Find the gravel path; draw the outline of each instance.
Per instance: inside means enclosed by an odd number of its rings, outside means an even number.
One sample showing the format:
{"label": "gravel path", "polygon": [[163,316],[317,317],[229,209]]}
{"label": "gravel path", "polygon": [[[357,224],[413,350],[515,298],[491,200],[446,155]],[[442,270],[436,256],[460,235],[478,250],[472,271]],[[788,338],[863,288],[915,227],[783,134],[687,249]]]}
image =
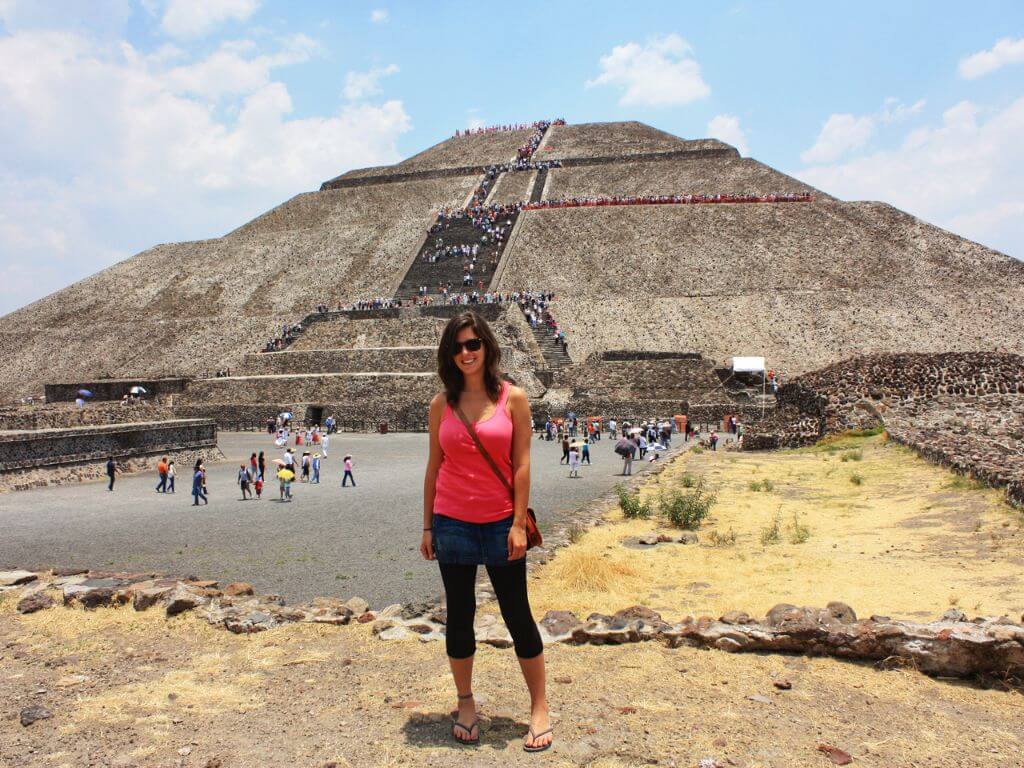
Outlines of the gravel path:
{"label": "gravel path", "polygon": [[[266,434],[220,433],[219,445],[229,460],[208,467],[209,506],[191,507],[190,467],[179,467],[176,495],[157,494],[155,473],[118,478],[114,493],[107,492],[105,481],[0,494],[0,567],[86,566],[96,568],[167,571],[175,574],[251,582],[258,592],[282,594],[289,602],[304,601],[316,596],[363,597],[373,605],[435,598],[442,589],[435,565],[422,560],[418,553],[427,436],[421,433],[333,435],[320,486],[295,484],[293,503],[278,503],[276,483],[268,484],[262,501],[241,501],[235,478],[239,463],[254,451],[265,450],[269,460],[281,454]],[[534,441],[532,504],[539,511],[542,525],[602,494],[620,480],[621,460],[613,452],[614,441],[604,440],[593,445],[593,466],[582,466],[580,479],[568,479],[557,442]],[[358,488],[340,488],[341,456],[352,453]],[[637,461],[633,469],[644,472],[649,464]]]}

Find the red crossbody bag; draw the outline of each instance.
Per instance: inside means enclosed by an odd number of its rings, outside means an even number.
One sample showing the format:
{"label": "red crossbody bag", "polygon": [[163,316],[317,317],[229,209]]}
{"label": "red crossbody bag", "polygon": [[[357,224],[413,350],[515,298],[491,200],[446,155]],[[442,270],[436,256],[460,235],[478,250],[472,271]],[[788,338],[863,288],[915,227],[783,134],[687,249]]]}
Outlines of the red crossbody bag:
{"label": "red crossbody bag", "polygon": [[[505,477],[483,445],[472,424],[457,405],[453,410],[461,420],[480,453],[492,470],[509,492],[514,504],[514,488]],[[536,514],[532,508],[528,508],[526,523],[527,549],[542,546],[543,542],[541,533],[537,525]]]}

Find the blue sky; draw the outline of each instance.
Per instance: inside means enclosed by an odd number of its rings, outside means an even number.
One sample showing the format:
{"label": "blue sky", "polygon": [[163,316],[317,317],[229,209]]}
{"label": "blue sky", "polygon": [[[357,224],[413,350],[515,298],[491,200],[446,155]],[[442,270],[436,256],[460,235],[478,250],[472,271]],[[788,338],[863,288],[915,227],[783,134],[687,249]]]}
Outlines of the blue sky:
{"label": "blue sky", "polygon": [[861,2],[856,4],[763,2],[572,3],[278,2],[271,0],[0,0],[0,314],[27,303],[156,243],[219,236],[268,208],[349,168],[393,162],[448,137],[456,128],[560,116],[571,122],[637,119],[684,137],[719,136],[752,156],[846,199],[882,199],[942,226],[1024,259],[1024,144],[1024,3]]}

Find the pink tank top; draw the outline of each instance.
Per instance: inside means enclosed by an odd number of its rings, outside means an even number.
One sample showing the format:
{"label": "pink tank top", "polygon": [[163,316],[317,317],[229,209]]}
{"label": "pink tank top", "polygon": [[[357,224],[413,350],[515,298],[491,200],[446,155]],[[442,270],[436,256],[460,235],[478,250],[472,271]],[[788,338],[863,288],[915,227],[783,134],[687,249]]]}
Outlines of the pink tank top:
{"label": "pink tank top", "polygon": [[[449,405],[446,405],[439,430],[439,441],[444,455],[437,478],[433,513],[467,522],[480,524],[494,522],[512,515],[514,510],[511,495],[480,453],[465,426]],[[479,438],[498,467],[511,484],[513,475],[511,457],[513,425],[506,408],[510,385],[504,381],[493,416],[474,425]]]}

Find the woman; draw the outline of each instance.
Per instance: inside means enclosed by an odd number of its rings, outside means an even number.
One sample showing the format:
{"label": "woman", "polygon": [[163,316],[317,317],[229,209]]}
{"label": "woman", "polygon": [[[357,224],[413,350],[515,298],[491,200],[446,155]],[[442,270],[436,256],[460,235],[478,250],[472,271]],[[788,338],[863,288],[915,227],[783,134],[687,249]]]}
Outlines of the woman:
{"label": "woman", "polygon": [[[500,379],[500,348],[486,321],[471,311],[452,318],[444,329],[438,351],[438,371],[446,390],[433,398],[429,411],[430,449],[424,484],[424,514],[421,553],[425,559],[438,561],[447,599],[446,649],[458,696],[458,715],[451,731],[454,738],[465,744],[479,743],[479,730],[471,684],[474,652],[475,582],[478,564],[486,566],[503,617],[510,632],[531,699],[531,719],[524,749],[531,752],[549,749],[553,738],[546,697],[543,646],[530,610],[526,580],[526,524],[529,495],[531,416],[525,392]],[[514,490],[514,500],[476,446],[458,412],[474,426],[480,442]]]}

